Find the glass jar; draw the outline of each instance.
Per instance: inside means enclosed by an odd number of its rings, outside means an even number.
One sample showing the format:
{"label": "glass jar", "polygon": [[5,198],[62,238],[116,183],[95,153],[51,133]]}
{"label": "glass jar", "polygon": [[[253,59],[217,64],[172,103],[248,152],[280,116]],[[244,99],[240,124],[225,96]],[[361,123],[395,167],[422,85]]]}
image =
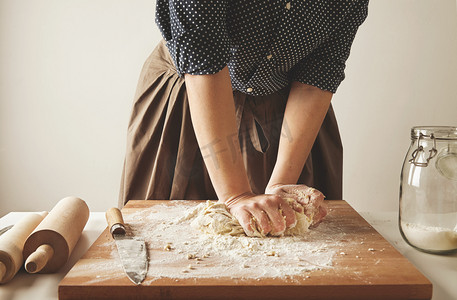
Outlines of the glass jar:
{"label": "glass jar", "polygon": [[424,252],[442,254],[457,251],[457,127],[435,126],[437,127],[412,127],[411,132],[411,143],[403,164],[401,175],[399,210],[399,225],[401,234],[408,244]]}

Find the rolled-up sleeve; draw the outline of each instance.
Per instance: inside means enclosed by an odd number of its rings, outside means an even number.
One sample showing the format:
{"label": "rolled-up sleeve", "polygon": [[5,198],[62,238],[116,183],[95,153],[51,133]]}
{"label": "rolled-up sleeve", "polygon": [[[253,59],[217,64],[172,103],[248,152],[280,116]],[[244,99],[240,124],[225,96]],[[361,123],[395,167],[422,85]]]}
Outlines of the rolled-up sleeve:
{"label": "rolled-up sleeve", "polygon": [[349,56],[351,47],[357,31],[359,27],[367,17],[368,9],[368,1],[357,1],[351,6],[350,10],[344,19],[331,35],[311,53],[294,66],[289,73],[289,80],[296,81],[315,86],[321,89],[335,93],[338,87],[345,77],[344,72],[347,60]]}
{"label": "rolled-up sleeve", "polygon": [[227,27],[227,14],[228,0],[157,0],[156,7],[156,22],[165,40],[171,56],[173,60],[179,76],[181,76],[186,73],[196,75],[217,73],[227,65],[230,59],[230,42]]}

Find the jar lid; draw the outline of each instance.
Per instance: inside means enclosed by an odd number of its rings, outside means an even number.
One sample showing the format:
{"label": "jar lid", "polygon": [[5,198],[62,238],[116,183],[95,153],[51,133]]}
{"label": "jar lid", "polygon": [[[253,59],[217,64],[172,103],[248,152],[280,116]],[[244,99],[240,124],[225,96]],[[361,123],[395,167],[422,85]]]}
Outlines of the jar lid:
{"label": "jar lid", "polygon": [[434,138],[438,140],[457,140],[457,127],[449,126],[416,126],[411,128],[411,139],[417,139],[422,134],[423,137],[430,137],[432,133],[434,137]]}

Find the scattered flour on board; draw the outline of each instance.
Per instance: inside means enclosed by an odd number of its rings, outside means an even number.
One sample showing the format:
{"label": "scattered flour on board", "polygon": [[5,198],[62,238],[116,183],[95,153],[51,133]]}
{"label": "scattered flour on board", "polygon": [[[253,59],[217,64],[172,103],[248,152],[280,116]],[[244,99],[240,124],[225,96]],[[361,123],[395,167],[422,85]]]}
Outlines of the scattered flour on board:
{"label": "scattered flour on board", "polygon": [[[334,223],[324,221],[316,228],[311,229],[303,236],[292,236],[259,238],[243,236],[215,235],[205,234],[190,226],[193,219],[185,217],[194,211],[196,205],[182,201],[170,201],[171,206],[161,204],[129,214],[124,214],[124,220],[128,225],[127,231],[131,231],[134,236],[144,238],[148,247],[149,265],[146,282],[151,282],[160,278],[204,278],[225,277],[242,279],[247,278],[251,279],[285,277],[298,275],[318,269],[331,268],[333,257],[338,251],[345,234]],[[100,247],[111,247],[111,257],[116,258],[115,263],[108,265],[95,262],[90,265],[90,269],[80,270],[84,272],[91,271],[100,274],[106,274],[107,269],[111,267],[110,279],[117,274],[124,276],[123,272],[119,272],[122,268],[114,243],[102,245]],[[95,276],[94,281],[107,279],[100,276]]]}

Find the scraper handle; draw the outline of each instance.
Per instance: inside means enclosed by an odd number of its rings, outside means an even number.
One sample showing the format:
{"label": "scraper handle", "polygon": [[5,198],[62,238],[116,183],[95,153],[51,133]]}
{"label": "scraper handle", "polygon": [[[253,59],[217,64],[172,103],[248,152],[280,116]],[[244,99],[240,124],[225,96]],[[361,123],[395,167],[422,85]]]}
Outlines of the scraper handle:
{"label": "scraper handle", "polygon": [[106,211],[105,216],[108,223],[109,228],[111,235],[118,234],[125,235],[126,231],[125,230],[125,226],[121,211],[117,208],[116,207],[112,207]]}

